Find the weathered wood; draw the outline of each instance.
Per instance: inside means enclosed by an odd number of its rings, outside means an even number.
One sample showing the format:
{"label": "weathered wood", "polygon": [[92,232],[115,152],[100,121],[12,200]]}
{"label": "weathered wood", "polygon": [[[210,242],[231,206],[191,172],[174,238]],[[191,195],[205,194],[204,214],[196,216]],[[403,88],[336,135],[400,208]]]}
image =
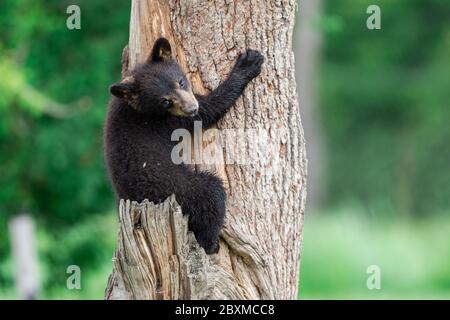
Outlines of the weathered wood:
{"label": "weathered wood", "polygon": [[118,236],[118,246],[114,259],[114,270],[110,278],[106,292],[106,299],[207,299],[211,294],[211,287],[213,283],[210,278],[214,272],[214,267],[210,264],[206,254],[199,246],[193,234],[187,230],[187,217],[182,215],[180,207],[173,196],[157,206],[147,201],[140,203],[121,200],[119,208],[119,214],[120,230]]}
{"label": "weathered wood", "polygon": [[[197,246],[191,234],[186,232],[186,223],[173,199],[160,206],[121,203],[121,226],[114,270],[109,282],[105,298],[220,299],[294,299],[297,295],[304,206],[306,194],[306,162],[303,133],[297,99],[292,48],[292,36],[296,2],[292,0],[197,0],[193,1],[163,0],[140,0],[132,2],[128,59],[123,59],[130,68],[146,59],[153,43],[160,35],[168,38],[174,47],[178,61],[187,73],[195,92],[205,93],[214,88],[227,74],[239,53],[250,47],[261,51],[266,58],[262,74],[248,86],[242,98],[217,126],[220,130],[230,128],[264,130],[267,136],[257,135],[252,142],[244,146],[244,152],[259,155],[257,159],[244,164],[196,164],[197,169],[215,171],[224,181],[228,194],[226,223],[222,232],[219,255],[206,256]],[[137,220],[129,216],[134,208],[144,209]],[[260,149],[261,145],[273,147],[271,153]],[[137,225],[132,221],[142,221]]]}

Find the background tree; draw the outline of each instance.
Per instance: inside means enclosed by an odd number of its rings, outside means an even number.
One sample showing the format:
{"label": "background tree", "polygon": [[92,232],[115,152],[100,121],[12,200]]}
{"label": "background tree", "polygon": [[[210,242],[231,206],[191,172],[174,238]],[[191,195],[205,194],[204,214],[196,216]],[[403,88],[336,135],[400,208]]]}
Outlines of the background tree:
{"label": "background tree", "polygon": [[[161,36],[168,38],[174,46],[178,60],[187,72],[195,92],[205,92],[212,89],[226,76],[239,53],[248,48],[258,49],[266,58],[261,76],[251,83],[236,105],[218,125],[219,129],[231,128],[240,129],[265,129],[273,146],[273,153],[256,150],[261,157],[254,162],[253,158],[246,164],[199,166],[199,169],[212,169],[221,176],[225,183],[228,195],[227,208],[227,219],[224,229],[218,257],[207,257],[200,259],[204,269],[208,268],[212,271],[203,271],[213,284],[204,294],[196,294],[194,298],[263,299],[294,299],[297,295],[301,238],[306,189],[306,164],[303,135],[296,93],[292,39],[295,11],[295,1],[189,1],[132,1],[129,45],[128,50],[128,68],[146,60],[155,40]],[[165,293],[164,288],[171,286],[164,281],[176,281],[175,286],[181,287],[184,281],[182,276],[178,279],[163,278],[145,268],[148,264],[148,254],[142,254],[142,258],[130,259],[132,252],[120,246],[115,258],[121,260],[115,269],[118,283],[109,285],[128,293],[120,298],[158,298],[157,288]],[[248,153],[268,143],[263,137],[257,137],[241,150]],[[161,287],[153,286],[155,293],[143,293],[141,289],[132,288],[143,282],[158,282]],[[170,254],[165,250],[155,255],[153,250],[142,250],[156,256],[152,263],[157,264]],[[128,241],[133,232],[123,230],[126,221],[122,221],[122,236],[118,242]],[[188,256],[186,263],[188,269],[200,260]],[[135,234],[129,249],[133,247],[141,236]],[[149,246],[154,247],[154,243],[162,240],[157,238],[149,240]],[[154,234],[158,228],[149,229],[148,234]],[[128,267],[131,262],[143,268]],[[165,239],[169,235],[164,233],[159,235]],[[190,288],[195,293],[199,288]],[[204,285],[195,283],[190,286]],[[168,295],[163,298],[174,298]]]}
{"label": "background tree", "polygon": [[322,0],[305,0],[301,2],[294,31],[294,40],[293,42],[295,55],[302,58],[296,60],[296,76],[298,92],[301,97],[301,103],[300,108],[302,116],[305,139],[307,141],[306,148],[308,156],[308,200],[306,206],[306,211],[312,210],[317,211],[322,203],[323,194],[325,190],[323,187],[324,170],[326,157],[323,142],[323,132],[318,99],[317,94],[319,67],[320,59],[321,33],[322,29],[317,27],[320,17],[322,9]]}

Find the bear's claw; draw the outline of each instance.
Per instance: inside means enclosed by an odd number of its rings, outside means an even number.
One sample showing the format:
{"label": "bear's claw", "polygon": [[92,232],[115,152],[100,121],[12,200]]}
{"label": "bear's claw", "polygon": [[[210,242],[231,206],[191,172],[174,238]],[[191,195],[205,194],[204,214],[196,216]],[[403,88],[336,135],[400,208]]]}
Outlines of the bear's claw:
{"label": "bear's claw", "polygon": [[236,72],[242,73],[243,75],[247,77],[251,80],[257,76],[261,73],[261,68],[264,61],[264,57],[259,51],[248,49],[248,50],[240,54],[235,65],[234,70]]}

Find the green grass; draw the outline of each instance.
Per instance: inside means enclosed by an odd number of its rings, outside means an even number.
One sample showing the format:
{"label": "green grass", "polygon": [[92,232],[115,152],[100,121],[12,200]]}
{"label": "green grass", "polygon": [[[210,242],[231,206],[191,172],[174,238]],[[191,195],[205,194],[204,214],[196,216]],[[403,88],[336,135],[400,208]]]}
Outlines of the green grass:
{"label": "green grass", "polygon": [[[437,216],[426,220],[411,222],[406,219],[391,221],[374,216],[370,218],[357,212],[352,212],[347,209],[341,212],[306,216],[302,254],[299,299],[450,299],[450,216]],[[366,272],[369,265],[378,265],[381,271],[381,290],[368,290],[366,284],[368,276]]]}
{"label": "green grass", "polygon": [[[328,213],[310,213],[306,215],[302,253],[299,299],[450,299],[450,216],[437,215],[418,221],[402,220],[386,217],[369,217],[360,210],[351,210],[347,208]],[[63,231],[48,230],[38,226],[38,245],[42,278],[44,284],[41,296],[44,299],[102,299],[107,280],[112,268],[111,259],[114,251],[117,227],[115,214],[99,215],[81,222]],[[16,295],[13,285],[14,273],[10,257],[0,263],[0,271],[9,281],[0,288],[0,299],[15,299]],[[70,290],[66,288],[66,267],[71,264],[81,265],[81,290]],[[366,271],[369,265],[378,265],[381,269],[381,290],[367,290],[366,283],[368,275]]]}

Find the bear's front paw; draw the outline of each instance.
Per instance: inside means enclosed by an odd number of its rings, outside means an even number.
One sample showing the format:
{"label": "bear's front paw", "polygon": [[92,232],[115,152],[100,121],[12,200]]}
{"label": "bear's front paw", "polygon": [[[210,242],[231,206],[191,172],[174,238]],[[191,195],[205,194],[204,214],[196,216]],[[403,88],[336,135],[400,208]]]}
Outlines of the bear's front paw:
{"label": "bear's front paw", "polygon": [[240,54],[235,65],[233,69],[234,72],[237,72],[242,75],[249,80],[250,80],[258,76],[261,72],[261,68],[264,61],[264,56],[258,51],[249,49],[245,52]]}

